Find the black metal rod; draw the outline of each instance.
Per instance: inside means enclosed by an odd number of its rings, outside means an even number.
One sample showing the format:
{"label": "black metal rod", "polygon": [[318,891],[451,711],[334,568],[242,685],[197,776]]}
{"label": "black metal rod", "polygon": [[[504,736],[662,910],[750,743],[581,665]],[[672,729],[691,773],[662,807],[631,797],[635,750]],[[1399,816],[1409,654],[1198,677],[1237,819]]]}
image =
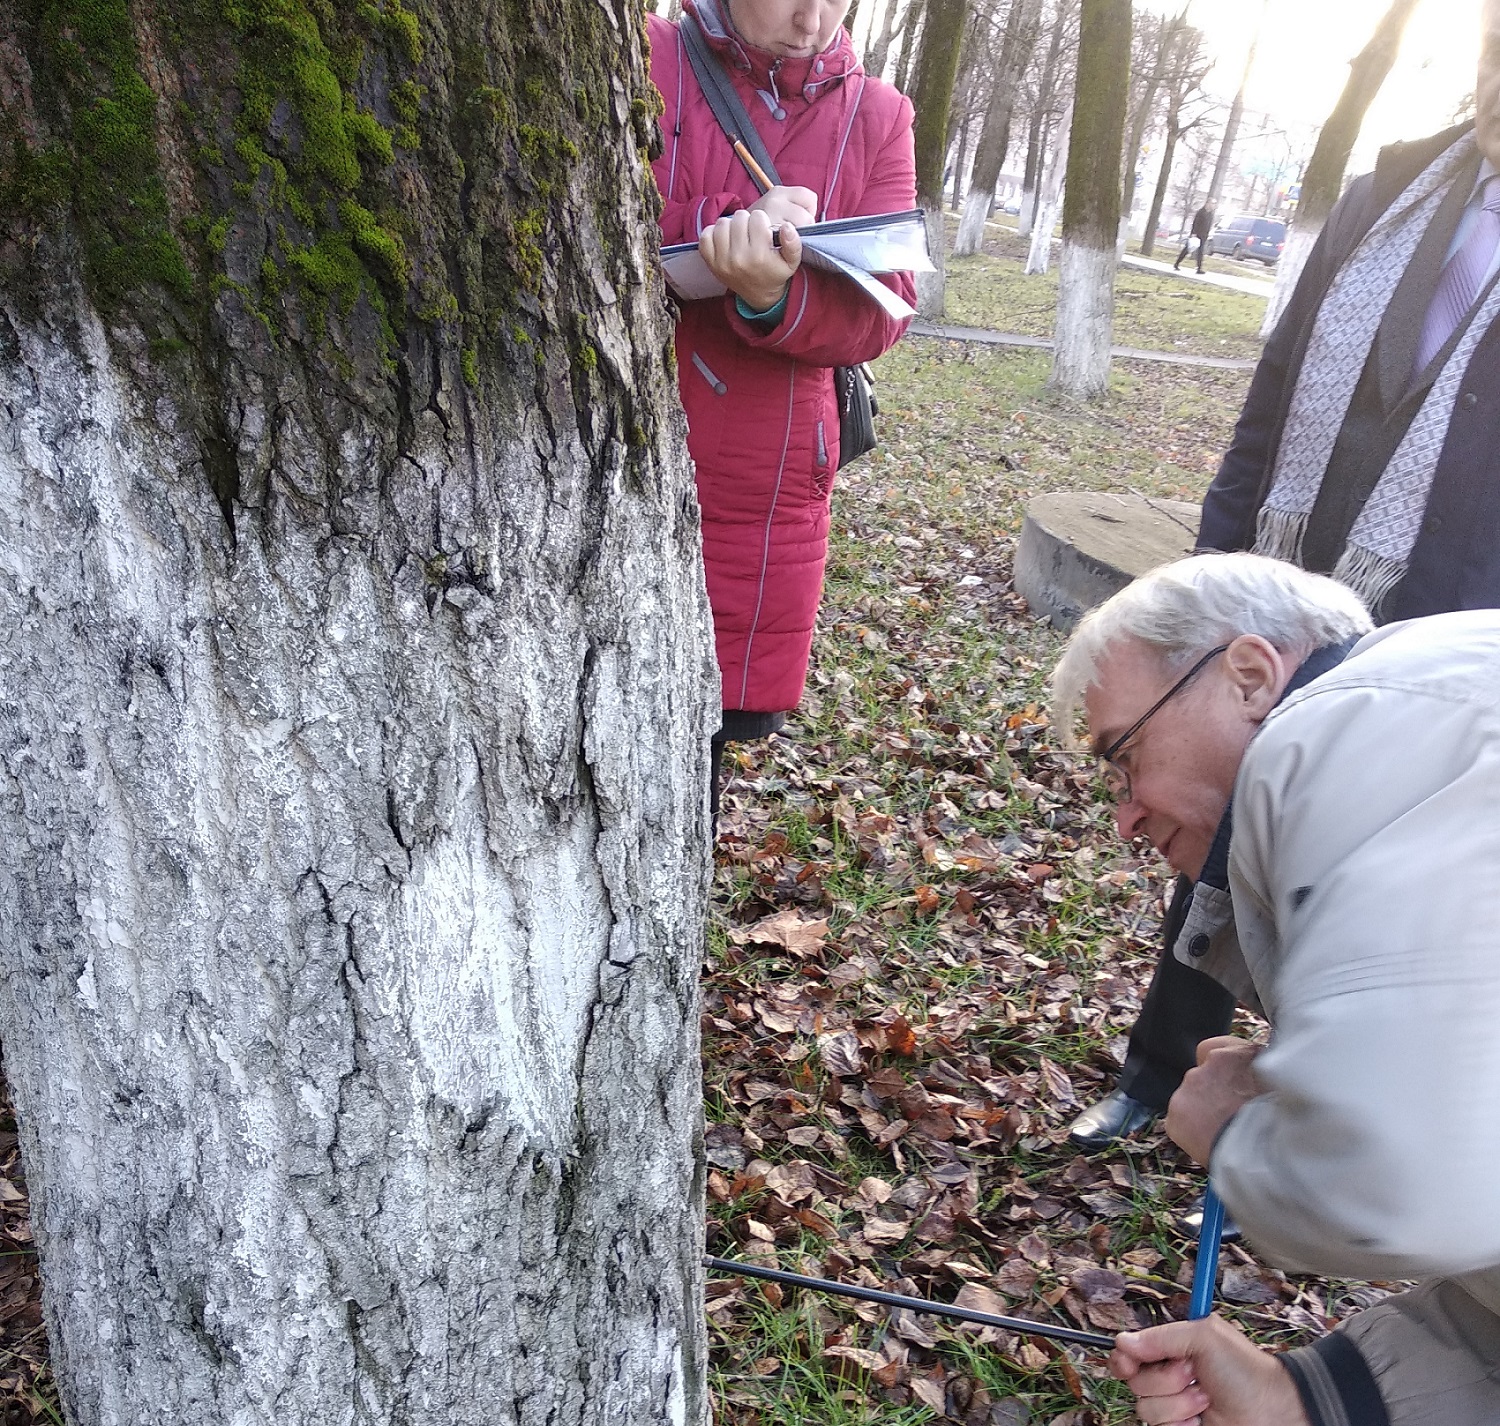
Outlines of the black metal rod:
{"label": "black metal rod", "polygon": [[755,1265],[706,1256],[704,1262],[709,1269],[917,1311],[1109,1351],[1115,1347],[1114,1337],[1013,1317],[984,1313],[952,1305]]}

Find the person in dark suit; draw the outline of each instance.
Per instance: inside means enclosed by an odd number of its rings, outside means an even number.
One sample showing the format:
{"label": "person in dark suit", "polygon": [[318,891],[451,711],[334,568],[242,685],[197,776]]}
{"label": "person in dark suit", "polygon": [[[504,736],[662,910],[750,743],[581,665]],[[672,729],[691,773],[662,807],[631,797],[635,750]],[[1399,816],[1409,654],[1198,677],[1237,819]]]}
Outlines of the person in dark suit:
{"label": "person in dark suit", "polygon": [[1198,274],[1202,274],[1206,244],[1214,224],[1215,211],[1212,205],[1206,203],[1197,210],[1192,221],[1188,240],[1184,245],[1174,265],[1174,270],[1179,270],[1183,261],[1188,255],[1194,241],[1197,241],[1196,268]]}
{"label": "person in dark suit", "polygon": [[[1500,604],[1500,223],[1500,0],[1485,0],[1474,121],[1425,139],[1383,149],[1373,172],[1356,179],[1330,215],[1256,370],[1229,449],[1205,498],[1197,545],[1204,550],[1253,549],[1338,578],[1362,596],[1378,622]],[[1079,1115],[1069,1134],[1076,1146],[1093,1151],[1150,1123],[1162,1112],[1204,1040],[1226,1032],[1233,1000],[1210,979],[1167,955],[1161,960],[1130,1038],[1126,1062],[1114,1091]],[[1191,888],[1179,882],[1168,910],[1165,941],[1170,946],[1190,910]]]}

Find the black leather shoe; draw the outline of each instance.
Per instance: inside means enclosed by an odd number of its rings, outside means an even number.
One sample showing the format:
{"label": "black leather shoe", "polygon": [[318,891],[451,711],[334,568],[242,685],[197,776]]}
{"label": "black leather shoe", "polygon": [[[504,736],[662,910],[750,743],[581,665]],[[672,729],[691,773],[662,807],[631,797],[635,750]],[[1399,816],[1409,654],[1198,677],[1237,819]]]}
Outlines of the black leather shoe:
{"label": "black leather shoe", "polygon": [[1073,1145],[1088,1152],[1101,1150],[1116,1140],[1127,1137],[1156,1120],[1160,1112],[1117,1089],[1081,1113],[1070,1127],[1068,1137]]}
{"label": "black leather shoe", "polygon": [[[1204,1196],[1201,1192],[1193,1198],[1188,1209],[1178,1220],[1179,1227],[1186,1236],[1196,1239],[1201,1232],[1203,1220]],[[1240,1239],[1242,1231],[1226,1211],[1223,1223],[1221,1241],[1234,1242]]]}

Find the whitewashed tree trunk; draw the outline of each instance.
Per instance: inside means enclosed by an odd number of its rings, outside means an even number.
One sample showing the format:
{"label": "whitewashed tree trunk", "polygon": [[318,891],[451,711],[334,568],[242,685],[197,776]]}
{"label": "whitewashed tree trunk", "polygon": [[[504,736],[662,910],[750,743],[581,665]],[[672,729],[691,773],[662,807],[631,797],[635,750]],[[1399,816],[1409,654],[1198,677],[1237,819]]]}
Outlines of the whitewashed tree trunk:
{"label": "whitewashed tree trunk", "polygon": [[1058,131],[1057,149],[1048,166],[1044,160],[1044,174],[1040,190],[1037,196],[1033,220],[1029,233],[1030,241],[1024,273],[1028,275],[1041,275],[1049,270],[1053,234],[1061,203],[1068,160],[1072,110],[1070,105],[1063,115]]}
{"label": "whitewashed tree trunk", "polygon": [[1114,275],[1122,209],[1121,152],[1128,103],[1132,17],[1131,0],[1082,0],[1079,51],[1068,160],[1053,363],[1048,385],[1078,399],[1093,399],[1107,392],[1112,339]]}
{"label": "whitewashed tree trunk", "polygon": [[1035,188],[1023,188],[1017,218],[1017,236],[1021,238],[1029,238],[1033,229],[1038,196]]}
{"label": "whitewashed tree trunk", "polygon": [[945,312],[945,272],[946,236],[943,209],[924,206],[923,211],[926,226],[929,252],[933,263],[933,271],[914,273],[916,292],[916,306],[919,316],[930,321],[941,321]]}
{"label": "whitewashed tree trunk", "polygon": [[1113,248],[1103,250],[1071,241],[1065,233],[1059,256],[1059,288],[1054,337],[1054,364],[1049,383],[1070,395],[1090,400],[1107,392],[1112,342],[1114,278],[1117,264]]}
{"label": "whitewashed tree trunk", "polygon": [[954,244],[954,256],[970,255],[982,251],[984,228],[994,204],[995,195],[993,190],[981,192],[971,188],[966,197]]}
{"label": "whitewashed tree trunk", "polygon": [[1274,330],[1294,290],[1309,256],[1322,230],[1321,223],[1310,229],[1294,222],[1289,229],[1282,253],[1277,263],[1273,289],[1259,333],[1262,340],[1267,339]]}
{"label": "whitewashed tree trunk", "polygon": [[[390,189],[406,195],[412,290],[365,274],[348,309],[266,272],[295,217],[230,194],[244,173],[163,168],[169,231],[210,194],[232,203],[222,251],[180,240],[195,286],[171,300],[150,280],[107,301],[79,244],[116,220],[71,204],[29,216],[34,246],[0,244],[0,830],[0,1036],[20,1122],[56,1372],[72,1426],[605,1426],[705,1422],[696,985],[707,875],[706,736],[716,704],[694,501],[673,383],[637,109],[646,96],[638,7],[559,0],[527,17],[544,34],[573,23],[575,89],[529,111],[575,152],[525,203],[545,244],[519,279],[503,264],[521,136],[498,102],[478,114],[452,55],[461,45],[496,92],[546,56],[480,4],[443,0],[421,53],[423,147],[358,180],[368,214]],[[142,19],[136,37],[158,94],[233,77],[238,56],[227,28],[183,54]],[[41,59],[0,19],[0,94],[24,97],[27,143],[60,142]],[[367,103],[416,63],[400,38],[370,41]],[[438,192],[450,132],[475,186],[464,210]],[[157,151],[182,159],[183,126],[205,121],[161,103]],[[470,261],[451,309],[415,289]],[[376,291],[403,324],[399,344],[382,343]],[[287,173],[317,191],[288,148]]]}

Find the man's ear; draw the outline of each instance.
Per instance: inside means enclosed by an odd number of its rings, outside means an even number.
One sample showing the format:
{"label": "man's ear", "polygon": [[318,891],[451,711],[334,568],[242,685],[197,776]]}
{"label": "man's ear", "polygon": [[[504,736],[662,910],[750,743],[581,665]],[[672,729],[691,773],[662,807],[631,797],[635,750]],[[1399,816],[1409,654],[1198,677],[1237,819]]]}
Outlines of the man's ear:
{"label": "man's ear", "polygon": [[1262,721],[1276,705],[1296,666],[1296,661],[1291,660],[1261,635],[1248,634],[1239,636],[1230,643],[1224,655],[1225,664],[1231,683],[1243,705],[1245,715],[1256,724]]}

